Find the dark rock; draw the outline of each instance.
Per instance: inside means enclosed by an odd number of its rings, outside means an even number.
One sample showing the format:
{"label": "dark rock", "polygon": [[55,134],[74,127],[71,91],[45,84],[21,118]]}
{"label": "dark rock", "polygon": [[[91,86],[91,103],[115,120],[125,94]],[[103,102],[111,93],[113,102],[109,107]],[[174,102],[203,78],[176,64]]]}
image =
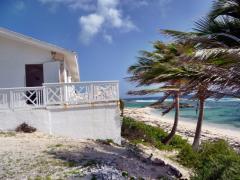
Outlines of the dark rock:
{"label": "dark rock", "polygon": [[160,166],[165,166],[165,162],[163,160],[156,158],[151,162],[155,165]]}
{"label": "dark rock", "polygon": [[181,178],[182,176],[181,172],[174,167],[170,166],[169,167],[169,173],[173,175],[178,178]]}

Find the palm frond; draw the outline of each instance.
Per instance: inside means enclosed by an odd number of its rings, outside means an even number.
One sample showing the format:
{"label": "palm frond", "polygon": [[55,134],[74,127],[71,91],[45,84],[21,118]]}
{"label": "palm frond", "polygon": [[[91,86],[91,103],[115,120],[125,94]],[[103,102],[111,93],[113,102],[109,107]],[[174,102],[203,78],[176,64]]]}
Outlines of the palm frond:
{"label": "palm frond", "polygon": [[176,40],[184,40],[185,38],[196,37],[197,35],[197,33],[193,32],[185,32],[173,30],[166,29],[162,29],[161,31],[160,29],[160,33],[173,38]]}
{"label": "palm frond", "polygon": [[175,102],[174,102],[170,105],[172,106],[169,106],[166,110],[162,112],[162,116],[166,115],[168,113],[175,108]]}
{"label": "palm frond", "polygon": [[217,0],[215,1],[214,2],[212,8],[209,14],[209,18],[214,19],[218,18],[220,16],[229,16],[231,17],[240,19],[240,1],[238,0]]}
{"label": "palm frond", "polygon": [[231,49],[227,48],[212,48],[210,49],[204,49],[196,51],[195,57],[199,59],[197,60],[209,60],[213,59],[217,57],[222,57],[223,60],[224,58],[224,61],[231,60],[235,59],[240,61],[240,48]]}
{"label": "palm frond", "polygon": [[218,19],[214,19],[214,20],[207,17],[201,19],[195,23],[195,27],[194,30],[198,33],[198,37],[205,37],[207,43],[208,40],[217,41],[231,47],[235,46],[239,46],[240,42],[240,37],[239,33],[240,27],[240,19],[230,20],[228,19],[230,18],[222,17]]}

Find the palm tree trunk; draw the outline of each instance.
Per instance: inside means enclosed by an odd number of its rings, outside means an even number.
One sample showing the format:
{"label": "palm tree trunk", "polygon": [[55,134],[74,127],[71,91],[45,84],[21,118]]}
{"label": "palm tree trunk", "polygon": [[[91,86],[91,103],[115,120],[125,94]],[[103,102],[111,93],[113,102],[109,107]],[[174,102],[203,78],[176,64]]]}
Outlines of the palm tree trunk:
{"label": "palm tree trunk", "polygon": [[179,116],[179,92],[176,92],[175,97],[175,115],[174,124],[171,131],[167,137],[161,142],[164,144],[169,144],[172,139],[174,136],[176,132],[178,124]]}
{"label": "palm tree trunk", "polygon": [[199,113],[198,117],[197,126],[196,128],[194,140],[192,146],[194,150],[198,150],[199,147],[201,134],[202,124],[204,116],[204,110],[205,98],[203,97],[202,96],[199,100]]}

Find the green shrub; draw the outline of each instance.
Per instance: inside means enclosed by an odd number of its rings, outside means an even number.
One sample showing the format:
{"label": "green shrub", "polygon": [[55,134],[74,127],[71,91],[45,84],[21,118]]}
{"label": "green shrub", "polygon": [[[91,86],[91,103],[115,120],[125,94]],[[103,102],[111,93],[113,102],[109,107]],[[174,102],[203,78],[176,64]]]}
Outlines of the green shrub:
{"label": "green shrub", "polygon": [[226,179],[231,180],[240,179],[240,155],[235,152],[228,144],[225,140],[219,140],[215,142],[206,142],[202,144],[198,152],[193,151],[191,147],[187,146],[181,149],[180,154],[179,152],[178,158],[181,164],[185,165],[185,166],[193,168],[195,174],[190,179],[199,180],[206,180],[213,179],[224,180]]}
{"label": "green shrub", "polygon": [[227,142],[223,140],[218,140],[220,141],[212,142],[208,142],[203,144],[199,152],[199,164],[196,166],[195,171],[195,175],[191,178],[196,180],[201,179],[220,179],[224,180],[226,179],[231,180],[240,179],[240,155],[235,152],[228,144]]}
{"label": "green shrub", "polygon": [[169,150],[175,148],[179,149],[180,148],[181,148],[187,144],[187,140],[182,139],[181,137],[176,135],[170,143],[169,145],[165,145],[160,142],[167,136],[167,133],[162,130],[161,128],[148,125],[142,122],[137,121],[132,118],[126,117],[123,118],[122,131],[122,136],[127,139],[131,142],[136,144],[139,143],[145,144],[149,144],[159,149],[164,149]]}
{"label": "green shrub", "polygon": [[165,145],[160,142],[168,135],[160,128],[147,125],[142,122],[140,122],[128,117],[124,117],[122,127],[122,136],[129,140],[130,142],[135,143],[149,144],[159,149],[165,149],[169,150],[174,149],[178,149],[179,151],[177,158],[179,162],[183,165],[187,167],[192,168],[194,173],[191,179],[196,180],[240,180],[240,155],[229,146],[227,142],[223,140],[219,140],[214,142],[206,142],[201,144],[199,151],[194,151],[191,146],[187,141],[183,139],[179,136],[175,135],[173,139],[169,145]]}
{"label": "green shrub", "polygon": [[189,144],[188,144],[183,147],[182,148],[179,153],[177,157],[178,157],[178,161],[183,165],[187,167],[192,168],[197,166],[199,162],[198,163],[199,158],[198,155],[199,155],[196,151],[195,152]]}

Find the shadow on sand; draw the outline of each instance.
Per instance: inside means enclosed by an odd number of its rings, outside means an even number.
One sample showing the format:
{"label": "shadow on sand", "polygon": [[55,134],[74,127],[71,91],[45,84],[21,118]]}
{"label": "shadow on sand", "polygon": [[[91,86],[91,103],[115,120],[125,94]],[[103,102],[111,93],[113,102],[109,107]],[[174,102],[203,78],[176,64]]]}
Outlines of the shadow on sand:
{"label": "shadow on sand", "polygon": [[[102,167],[110,167],[116,171],[117,169],[119,176],[124,176],[135,177],[139,179],[143,178],[146,179],[155,179],[163,177],[167,179],[171,179],[176,178],[180,174],[175,172],[176,170],[171,165],[166,165],[163,161],[159,160],[158,162],[151,160],[151,157],[147,157],[142,154],[139,149],[134,146],[123,147],[112,145],[107,145],[100,142],[85,143],[83,147],[71,146],[72,147],[65,146],[59,147],[51,150],[47,153],[52,154],[54,158],[63,160],[67,165],[71,167],[75,167],[84,168],[89,167],[88,171],[92,168],[99,169],[104,174]],[[104,173],[110,173],[109,171]]]}

